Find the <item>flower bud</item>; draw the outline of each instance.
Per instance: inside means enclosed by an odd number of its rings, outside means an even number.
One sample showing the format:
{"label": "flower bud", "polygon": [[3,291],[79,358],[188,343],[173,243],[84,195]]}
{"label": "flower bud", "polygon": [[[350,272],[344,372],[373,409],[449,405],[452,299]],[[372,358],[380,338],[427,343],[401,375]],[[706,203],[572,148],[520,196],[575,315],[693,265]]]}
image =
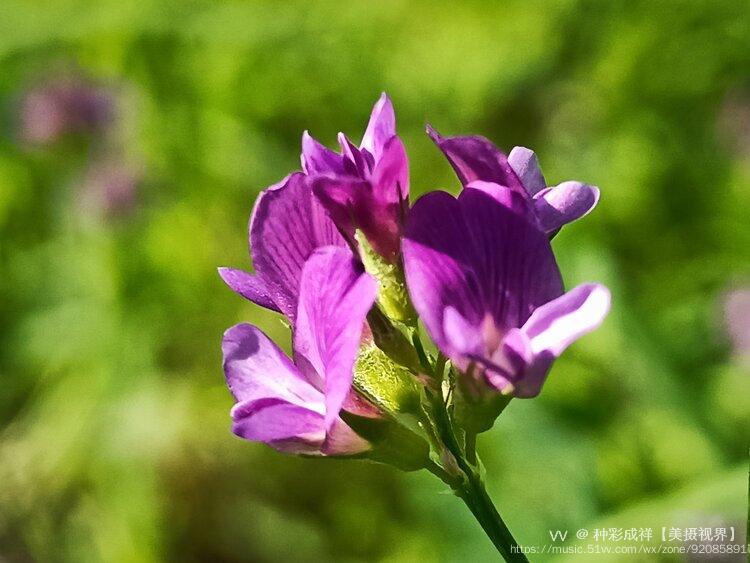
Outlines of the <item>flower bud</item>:
{"label": "flower bud", "polygon": [[405,280],[403,266],[400,259],[393,263],[388,261],[375,251],[361,231],[357,229],[355,236],[358,243],[360,256],[366,271],[378,281],[379,287],[377,302],[389,319],[411,326],[415,325],[417,317],[409,296]]}
{"label": "flower bud", "polygon": [[356,389],[381,409],[392,414],[398,414],[417,413],[420,406],[420,392],[417,382],[408,370],[392,361],[383,351],[371,344],[363,347],[359,352],[354,369],[354,385]]}
{"label": "flower bud", "polygon": [[426,440],[410,429],[392,420],[384,418],[373,418],[358,416],[351,413],[342,411],[341,417],[358,435],[370,443],[371,449],[356,456],[356,457],[390,465],[405,471],[415,471],[426,467],[430,462],[430,449]]}

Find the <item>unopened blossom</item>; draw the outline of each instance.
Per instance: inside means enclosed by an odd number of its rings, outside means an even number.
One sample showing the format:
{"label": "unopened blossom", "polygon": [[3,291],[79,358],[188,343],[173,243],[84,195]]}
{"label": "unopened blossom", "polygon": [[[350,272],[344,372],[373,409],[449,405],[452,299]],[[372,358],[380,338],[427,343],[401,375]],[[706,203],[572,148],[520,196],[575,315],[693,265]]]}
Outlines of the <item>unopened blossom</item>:
{"label": "unopened blossom", "polygon": [[743,287],[734,289],[727,294],[724,300],[724,317],[726,329],[731,341],[735,354],[739,357],[750,361],[750,287]]}
{"label": "unopened blossom", "polygon": [[77,79],[72,78],[49,82],[29,91],[23,99],[21,110],[21,134],[24,140],[37,144],[48,144],[56,141],[65,135],[76,133],[93,133],[112,120],[113,104],[111,97],[103,90]]}
{"label": "unopened blossom", "polygon": [[300,290],[301,277],[304,264],[316,249],[325,246],[346,246],[345,242],[325,210],[313,195],[309,178],[300,172],[295,172],[262,192],[256,202],[249,225],[249,244],[255,270],[255,274],[232,268],[220,268],[219,273],[229,287],[244,297],[261,306],[283,313],[292,321],[296,315]]}
{"label": "unopened blossom", "polygon": [[228,385],[237,402],[231,412],[234,433],[245,439],[263,442],[281,451],[292,453],[332,455],[350,455],[369,450],[370,444],[356,434],[338,415],[351,393],[353,370],[360,344],[366,315],[375,300],[378,285],[363,269],[346,248],[326,247],[316,250],[305,264],[301,276],[298,307],[293,337],[293,361],[258,328],[248,324],[237,324],[225,333],[223,341],[224,369]]}
{"label": "unopened blossom", "polygon": [[87,172],[81,193],[82,203],[86,211],[103,215],[107,217],[117,217],[129,214],[134,210],[138,202],[139,175],[134,169],[121,162],[113,160],[105,160],[92,164]]}
{"label": "unopened blossom", "polygon": [[463,186],[483,189],[490,184],[502,186],[520,194],[528,199],[538,226],[545,232],[552,235],[563,226],[584,216],[596,206],[599,198],[599,188],[577,181],[568,181],[548,188],[534,152],[524,147],[514,147],[508,156],[487,139],[481,136],[442,137],[433,128],[427,127],[428,134],[449,160]]}
{"label": "unopened blossom", "polygon": [[531,219],[519,190],[492,185],[492,191],[467,186],[457,199],[445,192],[432,192],[419,199],[410,212],[403,242],[406,277],[413,303],[434,342],[459,370],[471,374],[477,381],[506,394],[522,397],[532,397],[538,394],[553,362],[574,340],[597,327],[608,311],[610,298],[607,288],[596,284],[583,284],[564,294],[562,280],[547,237]]}
{"label": "unopened blossom", "polygon": [[339,228],[353,245],[355,229],[360,229],[374,250],[389,261],[395,261],[399,252],[399,243],[409,191],[408,162],[403,144],[396,134],[395,114],[390,100],[384,93],[375,105],[360,145],[354,145],[343,133],[339,133],[340,153],[327,148],[305,132],[302,141],[302,169],[314,180],[314,191]]}

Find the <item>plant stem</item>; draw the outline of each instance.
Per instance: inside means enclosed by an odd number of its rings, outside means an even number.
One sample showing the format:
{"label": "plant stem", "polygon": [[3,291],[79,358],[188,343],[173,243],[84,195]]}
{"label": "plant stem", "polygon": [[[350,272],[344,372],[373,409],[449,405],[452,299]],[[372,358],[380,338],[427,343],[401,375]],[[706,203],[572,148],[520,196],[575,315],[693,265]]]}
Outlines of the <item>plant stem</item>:
{"label": "plant stem", "polygon": [[499,514],[487,492],[481,476],[475,466],[467,460],[466,456],[455,436],[448,411],[441,397],[435,396],[433,400],[433,410],[438,434],[445,446],[455,459],[457,467],[461,473],[454,478],[451,486],[458,497],[462,499],[475,517],[489,538],[506,561],[511,562],[529,562]]}
{"label": "plant stem", "polygon": [[499,514],[487,492],[480,476],[473,470],[466,474],[466,479],[458,488],[454,489],[456,493],[466,504],[498,551],[507,562],[527,562],[528,560]]}

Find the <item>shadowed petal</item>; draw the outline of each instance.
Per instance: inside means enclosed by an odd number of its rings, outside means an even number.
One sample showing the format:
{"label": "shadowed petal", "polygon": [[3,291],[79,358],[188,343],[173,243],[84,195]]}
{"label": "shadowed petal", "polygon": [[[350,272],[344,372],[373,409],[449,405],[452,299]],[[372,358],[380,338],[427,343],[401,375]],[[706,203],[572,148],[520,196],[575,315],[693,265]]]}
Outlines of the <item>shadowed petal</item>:
{"label": "shadowed petal", "polygon": [[300,282],[303,265],[316,248],[330,245],[345,246],[345,242],[322,206],[313,195],[309,179],[303,173],[293,173],[274,187],[262,193],[256,204],[250,226],[250,241],[253,260],[257,274],[262,278],[273,301],[286,316],[293,320],[296,314]]}
{"label": "shadowed petal", "polygon": [[377,163],[369,180],[351,176],[319,176],[313,179],[313,190],[316,196],[329,213],[341,232],[345,233],[349,240],[353,240],[355,230],[360,228],[377,253],[392,260],[398,253],[401,228],[401,208],[408,199],[408,163],[403,145],[398,137],[392,137],[384,147],[381,160]]}
{"label": "shadowed petal", "polygon": [[363,220],[370,222],[370,217],[373,212],[374,198],[372,186],[368,181],[352,176],[319,176],[312,179],[313,192],[317,199],[328,212],[333,221],[349,240],[354,240],[354,233],[359,223]]}
{"label": "shadowed petal", "polygon": [[244,401],[237,404],[232,410],[231,414],[233,421],[232,429],[235,434],[248,440],[270,442],[295,438],[319,447],[325,438],[324,423],[322,414],[301,406],[276,399],[262,399],[257,401]]}
{"label": "shadowed petal", "polygon": [[534,205],[537,217],[543,230],[548,233],[555,231],[564,225],[585,216],[596,206],[599,198],[599,191],[597,187],[573,181],[569,181],[541,191],[534,198]]}
{"label": "shadowed petal", "polygon": [[524,147],[517,146],[512,149],[508,157],[509,164],[521,181],[527,192],[532,196],[538,192],[546,188],[546,183],[534,151]]}
{"label": "shadowed petal", "polygon": [[387,141],[392,137],[396,135],[395,113],[391,101],[385,93],[382,93],[379,99],[374,106],[371,115],[368,125],[362,139],[360,147],[368,151],[373,157],[376,163],[380,160],[383,149]]}
{"label": "shadowed petal", "polygon": [[399,137],[393,136],[384,145],[380,156],[377,160],[372,176],[372,181],[376,188],[376,194],[379,199],[387,203],[398,204],[402,201],[408,201],[409,191],[409,177],[408,160],[404,145]]}
{"label": "shadowed petal", "polygon": [[482,314],[482,305],[479,282],[473,269],[468,254],[472,249],[466,246],[468,242],[462,213],[457,200],[448,193],[438,191],[429,193],[417,200],[409,214],[402,243],[405,271],[409,292],[415,307],[435,343],[448,355],[454,357],[458,351],[444,332],[444,312],[450,305],[456,313],[452,314],[471,326],[479,326]]}
{"label": "shadowed petal", "polygon": [[341,174],[345,173],[342,155],[339,154],[323,145],[315,139],[305,130],[302,137],[302,149],[301,162],[303,171],[308,174]]}
{"label": "shadowed petal", "polygon": [[366,273],[348,250],[330,247],[317,250],[305,265],[301,284],[299,308],[295,327],[294,342],[295,353],[303,356],[324,380],[325,410],[326,428],[331,428],[351,387],[353,366],[357,355],[366,315],[373,304],[377,293],[377,282]]}
{"label": "shadowed petal", "polygon": [[520,193],[525,196],[526,192],[520,180],[510,165],[506,156],[493,144],[486,138],[479,136],[442,137],[429,125],[426,131],[433,141],[443,152],[453,167],[463,186],[477,180],[498,184]]}
{"label": "shadowed petal", "polygon": [[368,176],[374,165],[374,160],[372,155],[366,151],[361,150],[351,142],[345,134],[340,132],[338,138],[344,160],[343,159],[345,173],[359,177],[364,178]]}
{"label": "shadowed petal", "polygon": [[280,312],[279,308],[275,304],[265,284],[261,278],[256,275],[237,269],[223,267],[218,269],[219,274],[223,281],[235,292],[258,305],[275,311]]}
{"label": "shadowed petal", "polygon": [[466,185],[465,187],[479,190],[491,196],[505,207],[520,215],[525,216],[527,220],[537,224],[537,220],[532,201],[525,196],[504,186],[494,183],[477,180]]}
{"label": "shadowed petal", "polygon": [[302,405],[318,403],[322,405],[322,395],[310,383],[279,347],[273,342],[257,327],[247,324],[238,324],[226,331],[222,340],[223,364],[228,387],[237,401],[246,402],[269,398],[275,398]]}
{"label": "shadowed petal", "polygon": [[333,456],[341,456],[357,454],[371,449],[370,443],[358,435],[345,423],[338,417],[333,423],[327,434],[326,439],[320,449],[324,455]]}

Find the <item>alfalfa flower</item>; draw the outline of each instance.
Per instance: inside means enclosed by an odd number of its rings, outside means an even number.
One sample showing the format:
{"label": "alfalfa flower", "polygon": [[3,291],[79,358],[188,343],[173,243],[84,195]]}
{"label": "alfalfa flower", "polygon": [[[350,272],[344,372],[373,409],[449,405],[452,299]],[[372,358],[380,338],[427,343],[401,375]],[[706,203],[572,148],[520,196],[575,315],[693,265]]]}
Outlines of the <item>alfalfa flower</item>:
{"label": "alfalfa flower", "polygon": [[486,386],[517,397],[532,397],[538,394],[553,361],[576,339],[599,325],[609,309],[609,293],[602,285],[584,284],[564,294],[562,279],[547,237],[531,220],[518,196],[508,188],[499,188],[492,194],[467,186],[457,199],[444,192],[433,192],[422,197],[411,210],[403,244],[407,283],[416,309],[437,346],[461,370],[477,380],[479,388]]}

